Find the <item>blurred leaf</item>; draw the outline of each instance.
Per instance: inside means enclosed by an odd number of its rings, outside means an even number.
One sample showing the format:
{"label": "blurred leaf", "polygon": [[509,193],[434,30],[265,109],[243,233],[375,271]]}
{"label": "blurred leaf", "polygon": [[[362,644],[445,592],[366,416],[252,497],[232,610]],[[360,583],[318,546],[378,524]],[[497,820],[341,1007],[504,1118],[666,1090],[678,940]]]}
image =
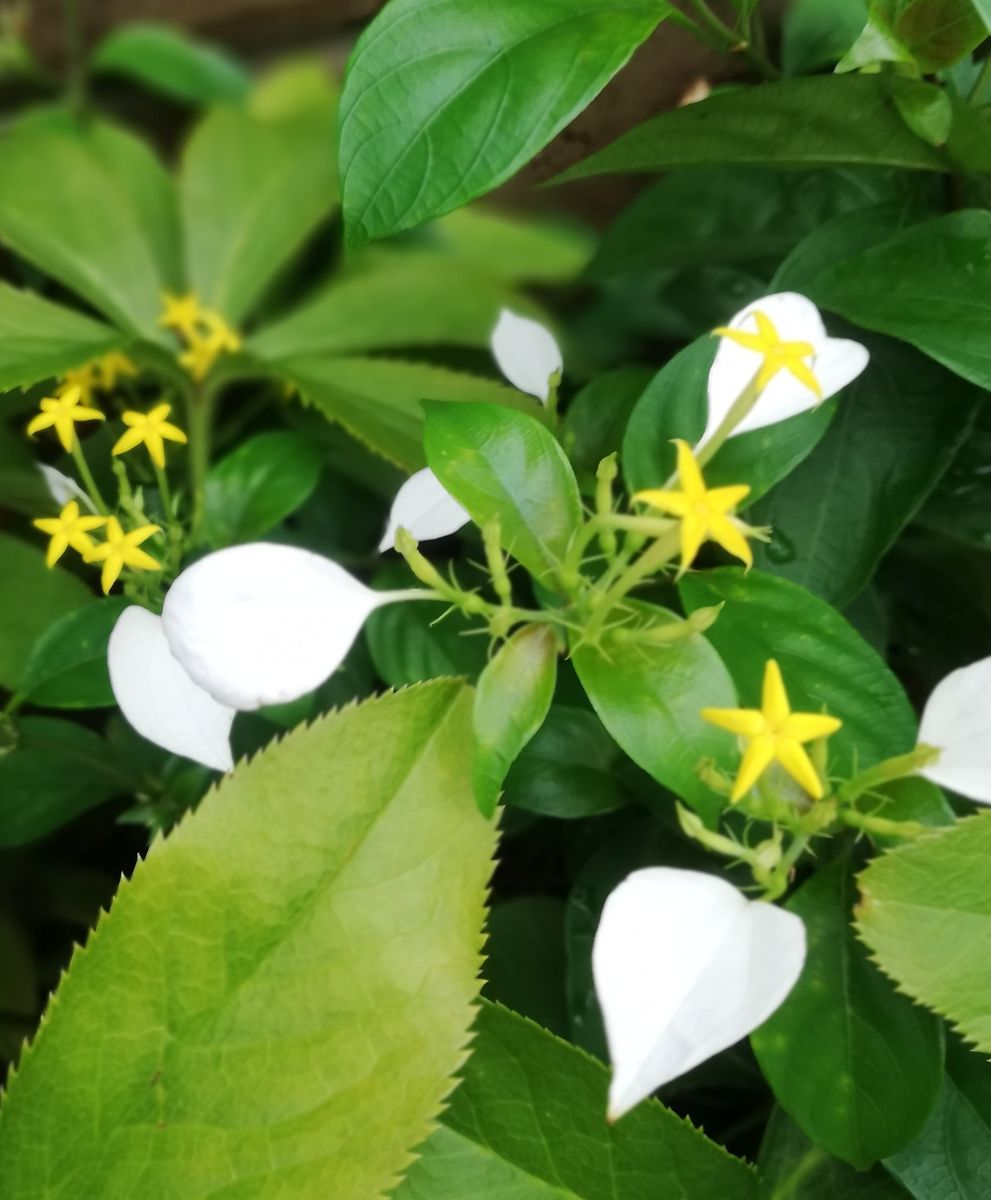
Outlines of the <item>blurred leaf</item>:
{"label": "blurred leaf", "polygon": [[654,374],[649,368],[623,367],[599,375],[584,387],[570,403],[564,420],[562,440],[576,472],[588,476],[593,482],[597,466],[604,457],[620,449],[629,418],[641,395]]}
{"label": "blurred leaf", "polygon": [[772,526],[772,542],[755,545],[755,563],[764,569],[794,581],[842,608],[866,585],[877,564],[943,474],[955,452],[967,436],[978,392],[925,358],[895,343],[871,341],[872,364],[840,398],[838,415],[813,453],[764,498],[750,515],[755,524]]}
{"label": "blurred leaf", "polygon": [[934,146],[940,146],[946,143],[950,135],[953,119],[953,108],[949,94],[937,85],[927,83],[923,89],[919,87],[917,81],[892,79],[891,84],[893,100],[907,125],[916,135]]}
{"label": "blurred leaf", "polygon": [[117,330],[81,313],[26,290],[20,290],[0,281],[0,388],[24,387],[62,374],[67,370],[122,346],[126,340]]}
{"label": "blurred leaf", "polygon": [[[0,1111],[0,1142],[6,1179],[24,1200],[56,1190],[92,1198],[137,1194],[157,1198],[235,1191],[366,1197],[389,1191],[432,1124],[465,1054],[478,980],[485,893],[495,832],[475,811],[470,792],[470,703],[464,688],[447,681],[367,703],[297,730],[227,777],[200,807],[142,861],[73,963],[30,1051],[24,1055]],[[280,1087],[258,1087],[278,1059]],[[64,1131],[83,1127],[87,1140],[67,1139]],[[333,785],[333,819],[328,819],[328,780]]]}
{"label": "blurred leaf", "polygon": [[951,1078],[947,1077],[937,1105],[919,1138],[886,1161],[885,1165],[893,1177],[906,1188],[915,1200],[985,1200],[991,1188],[991,1130],[986,1120]]}
{"label": "blurred leaf", "polygon": [[147,22],[131,22],[112,30],[94,50],[90,63],[90,70],[123,75],[154,90],[194,105],[205,105],[224,100],[241,100],[248,92],[249,78],[234,60],[218,49],[190,38],[174,27]]}
{"label": "blurred leaf", "polygon": [[[902,822],[914,821],[934,828],[952,825],[956,818],[941,789],[921,776],[910,776],[881,786],[875,795],[877,806],[873,811],[887,819]],[[873,838],[880,845],[888,844],[884,838]]]}
{"label": "blurred leaf", "polygon": [[963,543],[984,549],[991,549],[991,472],[987,469],[991,460],[991,428],[987,406],[978,409],[978,423],[958,448],[956,456],[916,517],[917,523]]}
{"label": "blurred leaf", "polygon": [[485,817],[493,816],[508,771],[521,752],[540,728],[549,710],[555,689],[558,651],[557,634],[552,625],[524,625],[500,646],[479,677],[475,692],[473,725],[475,736],[475,750],[472,779],[476,802]]}
{"label": "blurred leaf", "polygon": [[479,527],[498,517],[503,545],[538,581],[549,583],[560,564],[581,521],[581,503],[575,478],[563,451],[547,428],[532,416],[490,404],[428,405],[424,441],[429,466]]}
{"label": "blurred leaf", "polygon": [[657,1196],[710,1200],[757,1200],[757,1180],[749,1166],[706,1138],[690,1124],[653,1101],[643,1103],[613,1128],[605,1124],[606,1069],[564,1042],[509,1011],[486,1003],[479,1011],[472,1055],[440,1127],[429,1139],[395,1195],[395,1200],[586,1200],[643,1200],[645,1179]]}
{"label": "blurred leaf", "polygon": [[593,233],[559,222],[553,223],[477,205],[472,205],[452,211],[427,227],[424,234],[429,243],[448,251],[461,262],[507,284],[526,282],[551,284],[568,282],[580,274],[592,253],[594,242]]}
{"label": "blurred leaf", "polygon": [[[662,485],[675,472],[676,454],[672,439],[681,438],[695,445],[704,433],[708,412],[707,385],[709,371],[718,346],[718,340],[706,334],[675,355],[654,377],[643,392],[628,421],[620,460],[629,492]],[[802,461],[824,435],[835,412],[836,401],[830,401],[806,413],[730,438],[704,470],[707,485],[712,487],[748,483],[751,489],[746,504],[753,503]]]}
{"label": "blurred leaf", "polygon": [[321,449],[296,432],[278,431],[256,435],[244,441],[211,468],[205,482],[202,536],[207,545],[218,548],[231,544],[259,539],[304,503],[317,485],[322,466]]}
{"label": "blurred leaf", "polygon": [[536,1022],[560,1037],[568,1037],[568,1024],[564,986],[566,964],[564,926],[565,902],[557,897],[535,895],[508,899],[495,904],[490,910],[488,919],[483,994],[487,999],[495,1001]]}
{"label": "blurred leaf", "polygon": [[[721,568],[683,577],[679,588],[688,611],[725,602],[719,618],[706,634],[730,670],[744,706],[756,707],[765,665],[771,657],[779,662],[791,704],[796,711],[815,712],[823,708],[843,721],[843,727],[829,739],[830,769],[842,772],[871,765],[887,757],[907,752],[916,742],[916,718],[898,680],[845,620],[830,606],[794,583],[754,570],[747,574],[736,568]],[[722,700],[704,700],[705,705],[724,705]]]}
{"label": "blurred leaf", "polygon": [[867,5],[865,0],[795,0],[784,13],[782,23],[782,67],[786,75],[803,75],[837,63],[854,43],[867,19]]}
{"label": "blurred leaf", "polygon": [[420,362],[358,357],[303,356],[286,360],[279,367],[310,403],[330,420],[339,422],[349,433],[378,454],[411,472],[425,465],[423,444],[424,432],[423,401],[470,402],[486,402],[532,410],[536,402],[494,380]]}
{"label": "blurred leaf", "polygon": [[180,176],[180,194],[185,234],[188,283],[204,305],[217,310],[230,322],[238,325],[251,311],[268,285],[322,219],[332,211],[338,196],[333,152],[336,98],[328,79],[322,101],[285,109],[256,102],[246,107],[219,107],[201,121],[185,146]]}
{"label": "blurred leaf", "polygon": [[406,229],[456,208],[501,183],[523,165],[592,100],[671,9],[663,0],[574,0],[564,8],[552,0],[505,0],[497,6],[478,0],[395,0],[363,32],[352,54],[343,95],[340,154],[346,236],[354,246]]}
{"label": "blurred leaf", "polygon": [[776,1099],[817,1145],[862,1171],[906,1145],[920,1132],[939,1095],[943,1074],[943,1050],[940,1026],[934,1018],[900,994],[872,963],[850,926],[855,888],[848,861],[838,860],[820,869],[796,891],[785,906],[804,922],[808,944],[807,959],[799,982],[769,1020],[751,1035],[751,1043]]}
{"label": "blurred leaf", "polygon": [[90,591],[79,579],[60,567],[47,568],[43,552],[30,544],[0,532],[0,578],[3,582],[0,592],[0,686],[16,691],[20,686],[34,641],[57,619],[92,598]]}
{"label": "blurred leaf", "polygon": [[931,74],[949,66],[975,49],[986,37],[988,28],[972,0],[870,0],[870,22],[887,33],[908,52],[922,73]]}
{"label": "blurred leaf", "polygon": [[[464,676],[473,681],[487,664],[489,638],[485,635],[479,636],[480,626],[458,611],[448,613],[445,603],[418,602],[387,605],[373,612],[366,622],[364,631],[375,670],[388,685],[397,688],[442,676]],[[410,575],[403,564],[402,571],[376,580],[377,584],[386,587],[386,579],[395,580],[397,586],[409,586]]]}
{"label": "blurred leaf", "polygon": [[34,643],[19,685],[19,692],[34,704],[44,707],[73,708],[107,707],[115,704],[107,667],[107,643],[116,620],[130,602],[121,596],[92,601],[54,621]]}

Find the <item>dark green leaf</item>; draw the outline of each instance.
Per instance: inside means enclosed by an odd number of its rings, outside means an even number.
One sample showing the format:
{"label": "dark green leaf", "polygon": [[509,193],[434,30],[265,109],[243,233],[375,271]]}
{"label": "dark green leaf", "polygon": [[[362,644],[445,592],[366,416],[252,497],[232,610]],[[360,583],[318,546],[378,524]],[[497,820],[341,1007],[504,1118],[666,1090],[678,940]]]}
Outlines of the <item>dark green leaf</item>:
{"label": "dark green leaf", "polygon": [[78,708],[111,706],[115,703],[107,668],[107,645],[112,628],[129,601],[123,598],[114,597],[91,602],[56,620],[38,639],[32,647],[18,690],[34,704],[44,707]]}
{"label": "dark green leaf", "polygon": [[504,547],[538,579],[549,581],[560,564],[581,519],[581,503],[573,472],[560,446],[546,427],[533,417],[490,404],[428,405],[424,441],[429,464],[444,486],[470,514],[479,527],[498,517]]}
{"label": "dark green leaf", "polygon": [[526,162],[594,98],[671,8],[662,0],[503,0],[498,5],[474,0],[394,0],[361,36],[353,53],[342,99],[341,158],[346,233],[353,245],[392,234],[454,209],[496,186]]}
{"label": "dark green leaf", "polygon": [[883,662],[833,608],[794,583],[754,570],[747,574],[736,568],[722,568],[684,577],[679,587],[687,609],[726,603],[707,635],[728,667],[745,706],[757,706],[765,664],[770,658],[778,661],[793,708],[811,713],[824,709],[844,722],[842,728],[829,739],[830,768],[849,771],[910,750],[916,739],[916,718],[900,684]]}
{"label": "dark green leaf", "polygon": [[991,458],[991,429],[988,419],[991,415],[985,405],[978,412],[977,425],[959,448],[955,458],[917,516],[919,524],[963,543],[984,549],[991,549],[991,474],[986,470]]}
{"label": "dark green leaf", "polygon": [[582,389],[570,404],[564,421],[562,440],[575,469],[593,488],[596,468],[604,457],[620,449],[631,413],[654,373],[646,367],[623,367],[599,375]]}
{"label": "dark green leaf", "polygon": [[[446,675],[465,676],[474,681],[487,662],[488,637],[478,635],[479,626],[458,612],[446,613],[446,605],[420,602],[413,604],[394,604],[383,607],[372,613],[364,627],[369,649],[376,671],[387,684],[396,688]],[[410,578],[405,566],[392,577],[398,587],[400,577],[408,587]],[[386,586],[384,576],[380,585]]]}
{"label": "dark green leaf", "polygon": [[909,53],[922,73],[930,74],[949,66],[966,55],[983,41],[988,31],[972,0],[871,0],[870,19],[873,24],[889,33]]}
{"label": "dark green leaf", "polygon": [[937,1020],[899,993],[869,960],[865,949],[856,939],[850,923],[855,889],[848,861],[838,860],[815,873],[785,905],[805,923],[808,956],[800,979],[781,1007],[751,1037],[752,1046],[779,1103],[817,1145],[862,1171],[906,1145],[919,1133],[939,1095],[943,1074],[942,1036]]}
{"label": "dark green leaf", "polygon": [[566,966],[564,922],[565,902],[557,897],[535,895],[508,899],[494,905],[489,914],[483,995],[529,1018],[560,1037],[568,1037],[568,1022],[564,983]]}
{"label": "dark green leaf", "polygon": [[852,45],[861,31],[867,17],[867,5],[865,0],[794,0],[784,14],[782,22],[782,67],[786,75],[802,75],[837,63]]}
{"label": "dark green leaf", "polygon": [[924,88],[920,87],[917,81],[893,79],[891,83],[892,97],[907,126],[919,137],[935,147],[946,143],[949,137],[953,120],[953,107],[949,94],[939,86],[926,84]]}
{"label": "dark green leaf", "polygon": [[205,483],[202,537],[207,544],[215,548],[260,538],[305,502],[317,484],[322,465],[321,449],[299,434],[291,432],[270,432],[256,435],[243,442],[211,468]]}
{"label": "dark green leaf", "polygon": [[123,75],[155,90],[195,105],[208,104],[218,101],[243,99],[248,89],[248,78],[241,68],[224,53],[199,41],[194,41],[172,27],[148,22],[134,22],[113,29],[94,51],[90,65],[93,71]]}
{"label": "dark green leaf", "polygon": [[915,1200],[985,1200],[991,1190],[991,1127],[952,1079],[948,1076],[936,1107],[919,1138],[885,1163],[891,1175],[903,1185]]}

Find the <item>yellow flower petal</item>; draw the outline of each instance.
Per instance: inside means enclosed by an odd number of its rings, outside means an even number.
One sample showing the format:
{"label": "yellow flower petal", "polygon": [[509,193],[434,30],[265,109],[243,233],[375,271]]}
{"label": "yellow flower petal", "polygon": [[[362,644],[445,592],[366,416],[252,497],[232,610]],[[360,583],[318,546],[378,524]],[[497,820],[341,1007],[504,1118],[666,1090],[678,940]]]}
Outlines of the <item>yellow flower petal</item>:
{"label": "yellow flower petal", "polygon": [[633,501],[646,503],[652,507],[676,516],[684,516],[689,510],[691,503],[684,493],[660,489],[648,489],[636,493],[632,496]]}
{"label": "yellow flower petal", "polygon": [[705,538],[708,530],[708,522],[706,517],[691,512],[682,518],[681,529],[681,555],[680,572],[685,572],[692,565]]}
{"label": "yellow flower petal", "polygon": [[111,453],[114,457],[128,452],[143,443],[145,435],[143,430],[133,427],[126,430],[113,445]]}
{"label": "yellow flower petal", "polygon": [[750,485],[732,485],[708,490],[706,494],[706,502],[710,510],[723,513],[728,512],[744,500],[751,490]]}
{"label": "yellow flower petal", "polygon": [[53,425],[56,419],[54,415],[48,411],[43,411],[32,418],[26,428],[26,432],[30,436]]}
{"label": "yellow flower petal", "polygon": [[791,711],[779,665],[772,659],[766,662],[762,690],[762,711],[769,724],[777,728],[789,717]]}
{"label": "yellow flower petal", "polygon": [[677,451],[677,470],[683,492],[691,499],[702,499],[706,494],[704,481],[701,471],[689,445],[681,439],[676,439],[674,443]]}
{"label": "yellow flower petal", "polygon": [[753,555],[747,540],[732,519],[722,514],[713,514],[709,519],[709,537],[729,553],[743,562],[748,569],[753,563]]}
{"label": "yellow flower petal", "polygon": [[754,738],[750,743],[742,758],[740,768],[730,796],[731,803],[737,803],[754,786],[775,757],[775,743],[773,737],[766,735],[761,735]]}
{"label": "yellow flower petal", "polygon": [[767,731],[767,722],[762,712],[758,710],[703,708],[700,713],[704,720],[739,736],[755,737]]}
{"label": "yellow flower petal", "polygon": [[821,799],[824,791],[822,783],[805,750],[798,742],[790,738],[780,737],[777,742],[775,756],[782,766],[801,787],[815,799]]}
{"label": "yellow flower petal", "polygon": [[783,736],[791,738],[798,742],[803,743],[830,736],[841,728],[843,722],[837,718],[824,714],[812,714],[796,713],[791,715],[781,724],[780,732]]}

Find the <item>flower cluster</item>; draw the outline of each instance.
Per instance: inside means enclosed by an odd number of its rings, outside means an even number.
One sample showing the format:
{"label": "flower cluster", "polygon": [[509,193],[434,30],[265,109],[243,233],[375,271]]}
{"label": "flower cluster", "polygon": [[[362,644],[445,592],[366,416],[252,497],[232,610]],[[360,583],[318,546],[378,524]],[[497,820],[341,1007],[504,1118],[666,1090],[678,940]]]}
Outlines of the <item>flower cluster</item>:
{"label": "flower cluster", "polygon": [[179,362],[196,382],[202,382],[221,354],[238,352],[243,344],[240,337],[219,312],[202,306],[194,292],[176,296],[168,293],[163,296],[164,309],[158,323],[177,334],[186,345],[179,357]]}

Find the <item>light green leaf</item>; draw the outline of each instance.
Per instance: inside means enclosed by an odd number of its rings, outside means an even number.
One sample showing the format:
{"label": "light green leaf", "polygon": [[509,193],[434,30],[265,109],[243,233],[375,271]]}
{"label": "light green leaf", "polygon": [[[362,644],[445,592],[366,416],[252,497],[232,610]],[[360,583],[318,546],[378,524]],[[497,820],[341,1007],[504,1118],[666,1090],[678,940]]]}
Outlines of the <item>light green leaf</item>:
{"label": "light green leaf", "polygon": [[671,8],[662,0],[505,0],[393,0],[360,37],[351,58],[342,99],[341,168],[346,236],[353,245],[392,234],[457,208],[500,183],[524,164],[596,96]]}
{"label": "light green leaf", "polygon": [[171,97],[196,105],[209,104],[218,101],[242,99],[248,93],[249,79],[235,61],[222,52],[202,42],[193,40],[174,28],[149,22],[132,22],[112,30],[93,52],[89,67],[95,72],[122,75]]}
{"label": "light green leaf", "polygon": [[394,1200],[592,1200],[644,1200],[645,1192],[671,1200],[757,1200],[757,1182],[752,1171],[680,1117],[649,1100],[611,1128],[605,1122],[606,1069],[580,1051],[507,1010],[484,1003],[479,1014],[472,1056],[439,1130],[429,1139]]}
{"label": "light green leaf", "polygon": [[287,360],[279,367],[305,398],[327,418],[338,422],[352,435],[385,458],[411,472],[425,465],[423,401],[484,402],[493,405],[507,405],[532,411],[535,401],[490,379],[421,362],[359,357],[306,356]]}
{"label": "light green leaf", "polygon": [[92,594],[78,578],[60,567],[47,568],[42,551],[25,541],[0,533],[0,644],[0,686],[15,692],[20,685],[33,643],[55,620],[92,598]]}
{"label": "light green leaf", "polygon": [[594,246],[594,238],[591,232],[559,221],[550,222],[499,211],[478,205],[472,205],[451,212],[425,228],[425,236],[430,244],[447,251],[461,262],[505,283],[563,283],[576,278],[588,262]]}
{"label": "light green leaf", "polygon": [[73,708],[107,707],[115,703],[107,667],[107,643],[116,620],[131,601],[119,596],[92,601],[66,614],[51,624],[33,644],[18,690],[34,704],[44,707]]}
{"label": "light green leaf", "polygon": [[922,86],[915,80],[891,79],[892,97],[904,121],[916,135],[934,146],[940,146],[948,142],[953,122],[953,106],[949,94],[939,86],[927,83]]}
{"label": "light green leaf", "polygon": [[750,1037],[753,1049],[779,1103],[817,1145],[861,1170],[907,1145],[920,1132],[939,1095],[943,1077],[943,1050],[940,1026],[933,1017],[897,993],[889,981],[869,962],[865,949],[856,941],[850,922],[855,889],[848,861],[838,860],[819,870],[789,899],[786,907],[804,922],[808,945],[807,959],[799,981],[780,1008]]}
{"label": "light green leaf", "polygon": [[[668,644],[652,644],[606,636],[600,646],[580,645],[573,649],[572,661],[591,702],[607,731],[635,763],[697,810],[709,822],[715,821],[724,807],[724,799],[699,777],[698,766],[705,758],[728,771],[735,760],[735,740],[700,717],[703,706],[735,707],[736,692],[729,674],[712,645],[698,633]],[[651,605],[642,605],[643,613],[662,619],[674,615]]]}
{"label": "light green leaf", "polygon": [[744,706],[757,707],[765,664],[771,657],[779,663],[793,709],[809,712],[825,710],[844,721],[842,728],[829,739],[830,769],[846,772],[910,750],[916,738],[916,718],[900,684],[882,660],[833,608],[796,584],[753,569],[748,575],[738,568],[722,568],[684,577],[679,587],[687,610],[724,603],[720,616],[707,634],[734,678]]}
{"label": "light green leaf", "polygon": [[180,175],[180,193],[185,235],[187,280],[203,304],[218,311],[235,325],[250,313],[269,283],[336,203],[337,187],[333,157],[335,96],[328,80],[322,100],[286,111],[257,101],[246,107],[219,107],[206,116],[185,145]]}
{"label": "light green leaf", "polygon": [[494,405],[470,404],[447,406],[428,404],[424,441],[428,463],[446,489],[466,509],[479,528],[498,518],[504,547],[539,580],[549,583],[563,559],[581,520],[581,503],[575,478],[565,455],[551,433],[534,417]]}
{"label": "light green leaf", "polygon": [[879,965],[903,991],[944,1016],[986,1055],[991,1052],[991,939],[991,877],[986,868],[991,846],[991,814],[986,813],[894,850],[875,860],[859,878],[862,900],[857,913],[857,928]]}
{"label": "light green leaf", "polygon": [[[6,1181],[21,1200],[37,1200],[58,1191],[95,1200],[139,1194],[149,1200],[195,1200],[212,1196],[332,1196],[341,1200],[368,1200],[394,1186],[435,1117],[464,1058],[480,963],[481,927],[495,831],[475,810],[470,791],[470,699],[461,686],[446,680],[350,708],[295,731],[240,767],[140,864],[66,975],[38,1036],[10,1084],[0,1114],[0,1148]],[[273,1062],[278,1064],[278,1087],[271,1087]]]}

